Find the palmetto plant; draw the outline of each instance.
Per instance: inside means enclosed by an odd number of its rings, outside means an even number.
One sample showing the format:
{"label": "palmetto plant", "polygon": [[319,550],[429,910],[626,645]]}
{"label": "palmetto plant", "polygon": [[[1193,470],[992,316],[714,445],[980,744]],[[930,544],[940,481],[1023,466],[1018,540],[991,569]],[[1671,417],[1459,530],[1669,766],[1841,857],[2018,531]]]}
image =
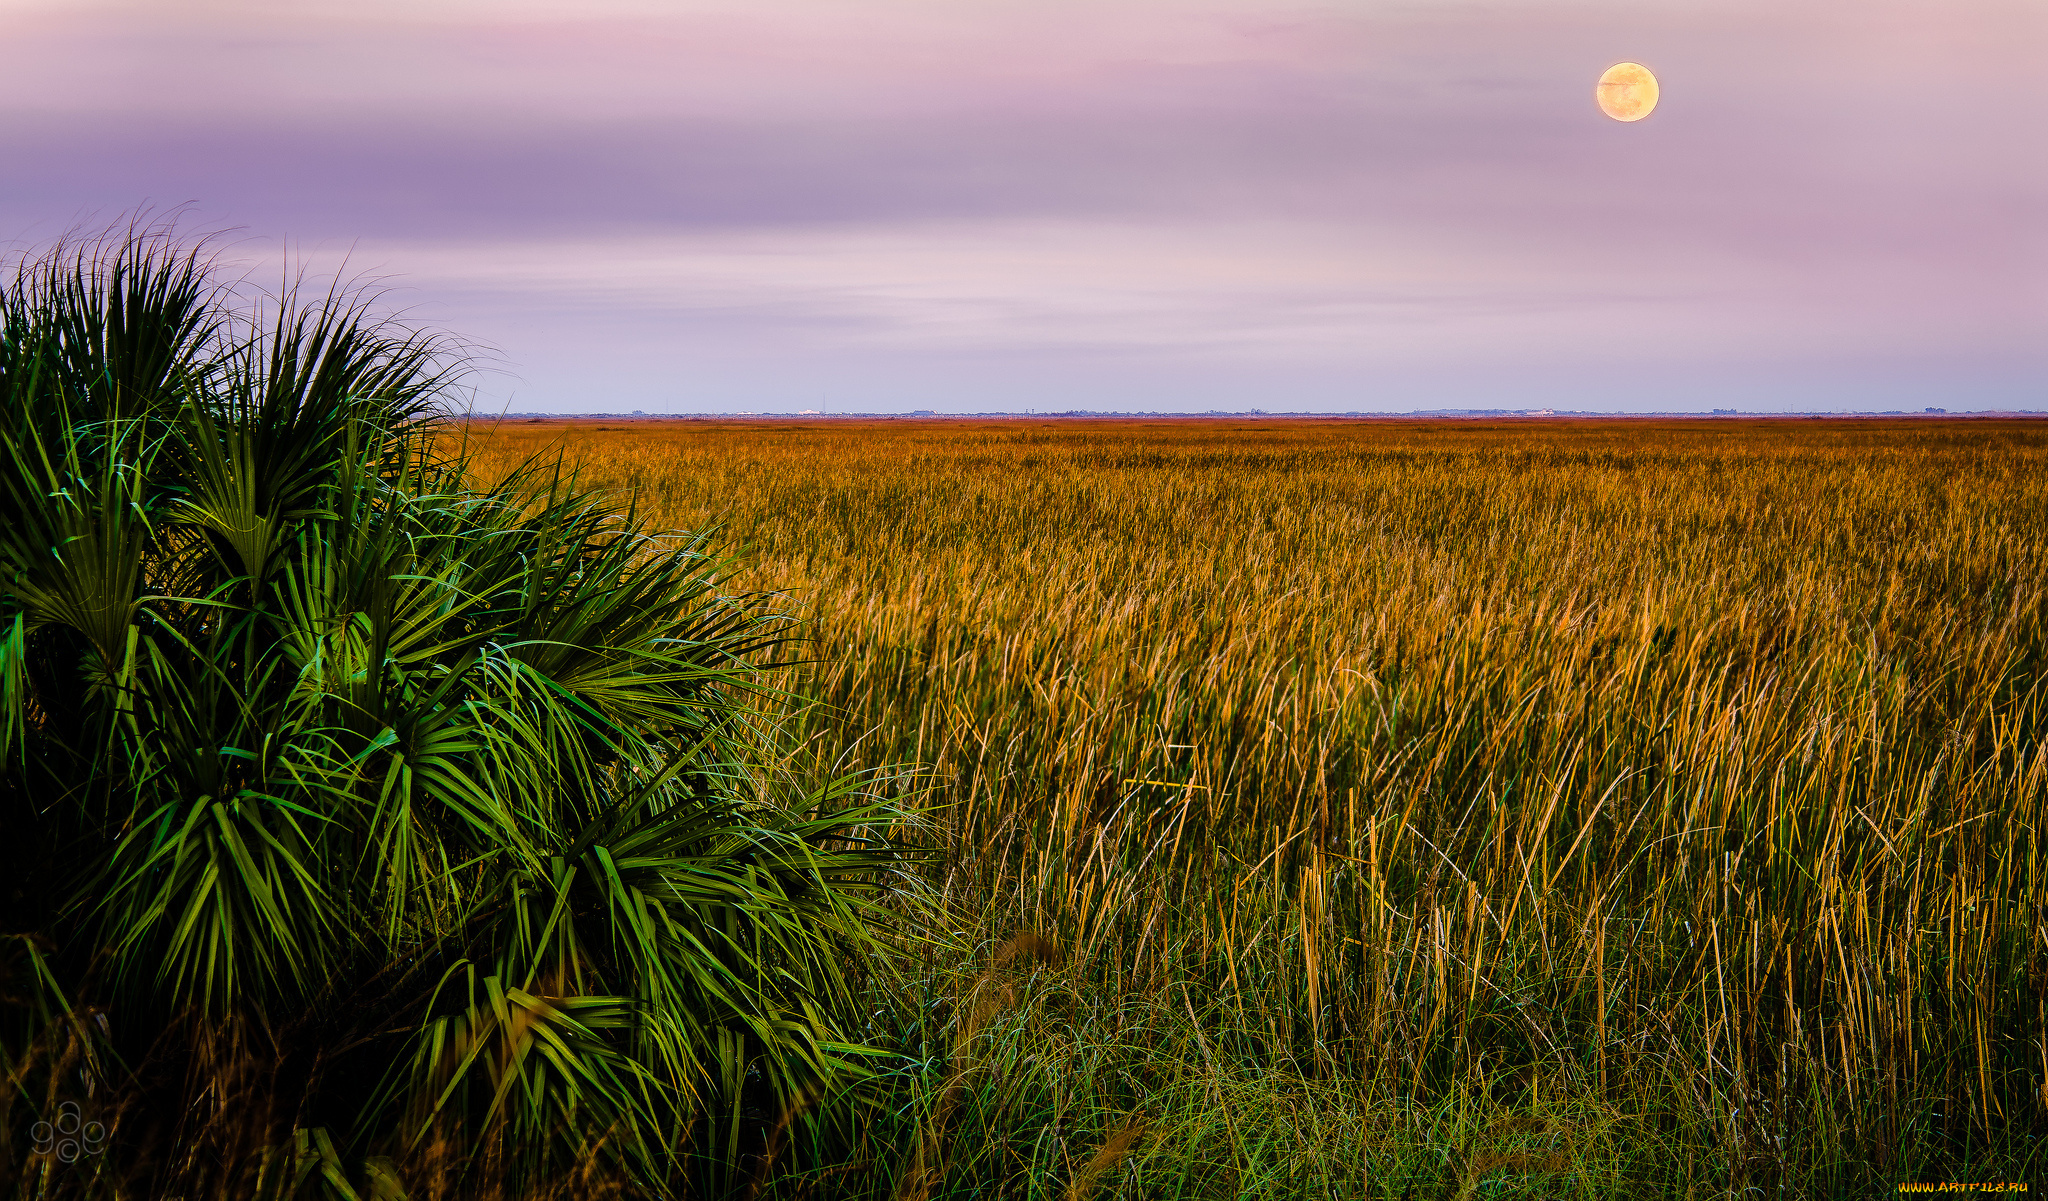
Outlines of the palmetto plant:
{"label": "palmetto plant", "polygon": [[[132,1188],[163,1195],[399,1195],[422,1184],[522,1193],[576,1171],[658,1196],[741,1154],[743,1110],[765,1123],[859,1076],[863,1051],[841,1031],[850,975],[874,960],[878,902],[898,885],[888,803],[866,777],[806,786],[781,769],[755,665],[792,630],[757,599],[721,594],[722,563],[703,538],[650,534],[632,510],[539,463],[488,490],[472,489],[434,418],[456,380],[441,343],[377,319],[358,296],[339,291],[251,306],[216,284],[203,254],[160,230],[135,230],[24,261],[0,293],[0,798],[5,807],[7,1171],[23,1192]],[[28,1125],[68,1099],[114,1125],[105,1162],[68,1164],[27,1144]]]}

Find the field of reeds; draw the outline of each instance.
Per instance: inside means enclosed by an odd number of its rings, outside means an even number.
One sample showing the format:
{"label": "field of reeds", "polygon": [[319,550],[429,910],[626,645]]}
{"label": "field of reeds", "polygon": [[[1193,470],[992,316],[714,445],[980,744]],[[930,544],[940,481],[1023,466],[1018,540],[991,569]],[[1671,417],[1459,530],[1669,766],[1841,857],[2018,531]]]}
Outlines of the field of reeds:
{"label": "field of reeds", "polygon": [[2048,421],[1381,422],[1212,421],[478,422],[465,432],[483,482],[529,455],[563,453],[592,482],[631,488],[657,525],[721,529],[748,556],[728,587],[780,591],[815,636],[771,682],[818,765],[925,765],[918,805],[944,921],[902,940],[903,976],[869,981],[867,1040],[885,1051],[852,1144],[762,1146],[747,1162],[758,1195],[897,1198],[1867,1196],[1910,1181],[2048,1182],[2048,682]]}

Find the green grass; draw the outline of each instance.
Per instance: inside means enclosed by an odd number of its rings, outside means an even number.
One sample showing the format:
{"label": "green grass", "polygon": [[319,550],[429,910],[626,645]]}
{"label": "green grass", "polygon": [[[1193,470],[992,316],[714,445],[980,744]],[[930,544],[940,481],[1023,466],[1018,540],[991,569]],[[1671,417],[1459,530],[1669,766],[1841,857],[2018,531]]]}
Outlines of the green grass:
{"label": "green grass", "polygon": [[2048,1133],[2043,819],[2048,816],[2043,623],[2048,544],[2048,425],[2029,422],[637,424],[626,434],[555,422],[472,428],[482,472],[551,445],[587,461],[590,481],[632,487],[657,525],[723,525],[755,558],[736,586],[787,589],[816,625],[789,722],[820,765],[928,764],[927,814],[949,926],[905,947],[914,986],[873,988],[869,1037],[900,1054],[859,1140],[779,1147],[760,1194],[889,1197],[1849,1196],[1919,1178],[2047,1182],[2040,1136]]}

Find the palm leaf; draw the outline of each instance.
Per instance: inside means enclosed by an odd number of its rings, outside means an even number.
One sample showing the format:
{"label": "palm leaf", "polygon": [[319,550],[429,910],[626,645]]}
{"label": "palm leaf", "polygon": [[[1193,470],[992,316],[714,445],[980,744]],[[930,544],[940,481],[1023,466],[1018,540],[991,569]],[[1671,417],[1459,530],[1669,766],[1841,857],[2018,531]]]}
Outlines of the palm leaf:
{"label": "palm leaf", "polygon": [[[874,929],[906,882],[890,804],[859,778],[788,794],[759,664],[798,632],[760,598],[728,596],[709,536],[646,530],[632,506],[582,488],[560,464],[532,463],[489,491],[467,486],[462,462],[436,451],[435,410],[458,380],[441,341],[380,321],[359,293],[285,294],[261,310],[235,310],[196,252],[147,239],[70,248],[18,270],[0,314],[0,690],[6,754],[0,793],[35,841],[17,856],[46,898],[34,919],[65,952],[48,960],[49,978],[115,1013],[122,1055],[186,1068],[138,1076],[182,1151],[157,1158],[160,1192],[203,1190],[281,1196],[393,1196],[426,1147],[467,1146],[469,1162],[522,1189],[595,1154],[643,1192],[671,1190],[683,1152],[753,1077],[784,1096],[846,1093],[870,1053],[844,1034],[852,965],[879,964]],[[287,1108],[247,1108],[221,1072],[270,1079],[287,1063],[320,1063]],[[256,1133],[238,1142],[212,1134],[239,1120]]]}

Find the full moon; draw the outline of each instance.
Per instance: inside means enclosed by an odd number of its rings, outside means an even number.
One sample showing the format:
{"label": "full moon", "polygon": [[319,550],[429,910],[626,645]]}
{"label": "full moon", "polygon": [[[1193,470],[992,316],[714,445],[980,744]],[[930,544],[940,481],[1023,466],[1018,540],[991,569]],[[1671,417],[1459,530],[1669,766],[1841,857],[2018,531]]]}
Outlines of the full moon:
{"label": "full moon", "polygon": [[1596,102],[1606,115],[1618,121],[1633,122],[1648,116],[1658,103],[1659,91],[1657,80],[1647,68],[1632,62],[1623,62],[1610,67],[1601,76],[1596,87]]}

